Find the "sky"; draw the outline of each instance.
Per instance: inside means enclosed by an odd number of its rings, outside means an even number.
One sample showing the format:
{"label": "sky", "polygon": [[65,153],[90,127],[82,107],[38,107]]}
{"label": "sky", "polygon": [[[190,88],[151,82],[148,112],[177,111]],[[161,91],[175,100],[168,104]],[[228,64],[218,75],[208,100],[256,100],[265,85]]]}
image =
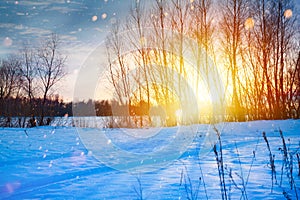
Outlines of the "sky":
{"label": "sky", "polygon": [[63,83],[61,83],[58,89],[63,98],[67,100],[72,100],[73,91],[77,75],[82,64],[88,56],[105,38],[109,32],[110,26],[118,20],[124,18],[129,12],[131,5],[131,0],[17,0],[0,0],[0,58],[5,58],[8,54],[17,52],[24,44],[29,44],[36,45],[52,33],[57,33],[62,41],[61,50],[67,57],[66,67],[68,74]]}
{"label": "sky", "polygon": [[[0,0],[0,59],[5,58],[8,54],[16,52],[25,44],[31,44],[34,46],[52,33],[57,33],[62,41],[61,50],[67,56],[66,69],[68,74],[61,84],[57,86],[57,91],[64,100],[69,101],[73,100],[75,87],[78,82],[78,74],[84,71],[83,65],[88,61],[95,50],[105,39],[109,32],[111,25],[119,19],[124,20],[129,12],[133,0],[7,0]],[[78,92],[84,96],[84,90],[89,87],[90,82]],[[107,99],[106,94],[99,93],[97,98]],[[295,0],[296,8],[299,11],[300,4],[300,0]],[[83,75],[85,81],[89,81],[89,75]]]}

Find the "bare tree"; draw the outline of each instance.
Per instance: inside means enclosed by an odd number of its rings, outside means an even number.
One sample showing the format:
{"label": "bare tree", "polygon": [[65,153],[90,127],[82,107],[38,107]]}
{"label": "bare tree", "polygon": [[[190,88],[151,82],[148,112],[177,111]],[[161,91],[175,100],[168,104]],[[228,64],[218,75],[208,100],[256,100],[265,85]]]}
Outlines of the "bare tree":
{"label": "bare tree", "polygon": [[7,98],[11,96],[15,96],[18,94],[19,90],[20,80],[21,82],[20,75],[20,68],[21,64],[20,59],[16,56],[18,55],[9,55],[7,59],[6,60],[2,60],[2,65],[0,69],[0,90],[1,88],[0,97],[3,98]]}
{"label": "bare tree", "polygon": [[299,50],[298,56],[292,61],[291,66],[287,73],[287,91],[288,89],[287,96],[287,103],[288,117],[291,118],[300,118],[300,52]]}
{"label": "bare tree", "polygon": [[10,106],[11,106],[8,101],[9,98],[17,98],[20,92],[20,85],[22,85],[22,82],[20,74],[20,67],[21,63],[19,57],[16,55],[11,54],[13,55],[9,55],[7,59],[2,60],[0,64],[0,116],[5,116],[5,115],[10,117]]}
{"label": "bare tree", "polygon": [[114,24],[111,30],[111,35],[107,39],[106,47],[107,51],[107,55],[109,66],[109,81],[113,84],[117,98],[116,101],[121,104],[120,108],[125,108],[122,110],[117,110],[113,109],[117,106],[112,106],[113,114],[120,115],[124,115],[125,119],[126,126],[131,126],[130,117],[131,97],[130,99],[131,91],[131,79],[129,71],[130,71],[128,63],[126,61],[125,55],[123,55],[124,42],[125,42],[123,37],[121,37],[120,31],[121,28],[119,22]]}
{"label": "bare tree", "polygon": [[[171,1],[171,5],[169,8],[169,12],[168,12],[170,16],[172,33],[175,32],[174,36],[173,37],[171,43],[171,47],[176,55],[176,57],[179,57],[179,70],[175,70],[178,71],[180,75],[185,76],[186,76],[186,72],[184,64],[184,60],[183,56],[184,50],[184,39],[188,34],[190,22],[191,3],[189,1],[181,0],[173,0]],[[181,86],[180,77],[178,81],[178,82],[180,90],[179,92],[181,93]],[[173,64],[175,63],[170,63]]]}
{"label": "bare tree", "polygon": [[42,94],[43,98],[42,105],[42,111],[41,115],[40,126],[44,124],[45,103],[46,103],[47,97],[50,91],[66,74],[65,67],[66,57],[60,51],[60,42],[59,38],[57,34],[52,34],[46,41],[42,43],[41,47],[38,49],[37,62],[38,68],[37,66],[37,71],[38,77],[41,83]]}
{"label": "bare tree", "polygon": [[33,100],[35,95],[36,89],[37,70],[37,58],[34,49],[27,47],[29,46],[24,46],[22,50],[21,48],[22,64],[20,70],[23,82],[22,87],[25,93],[25,94],[29,99],[30,108],[31,115],[34,115],[34,109]]}
{"label": "bare tree", "polygon": [[252,76],[255,83],[252,87],[254,93],[250,95],[253,101],[253,109],[256,110],[256,117],[261,118],[285,118],[289,115],[287,110],[288,106],[287,99],[291,99],[288,95],[289,88],[293,88],[294,81],[291,81],[295,70],[291,61],[296,53],[293,42],[297,38],[296,34],[295,19],[291,18],[291,10],[293,7],[291,1],[255,0],[251,1],[250,12],[252,16],[253,24],[253,30],[249,30],[247,38],[248,44],[248,56],[249,62],[247,64],[252,70]]}
{"label": "bare tree", "polygon": [[[108,43],[108,49],[110,68],[110,79],[115,88],[120,104],[131,104],[130,100],[134,95],[135,105],[145,106],[146,101],[148,110],[152,101],[163,107],[168,115],[168,125],[174,124],[174,105],[178,98],[173,90],[177,82],[180,88],[181,82],[190,77],[199,96],[201,92],[198,87],[201,78],[210,80],[213,85],[216,78],[207,77],[213,72],[210,68],[211,61],[217,62],[216,55],[220,56],[227,71],[227,86],[231,91],[219,101],[221,106],[225,98],[229,98],[231,107],[229,111],[234,120],[244,120],[245,115],[249,114],[250,119],[283,118],[294,116],[295,110],[299,110],[299,103],[294,99],[299,97],[299,62],[297,45],[294,44],[297,39],[295,20],[291,0],[223,0],[217,7],[221,14],[220,18],[211,15],[215,0],[195,0],[191,1],[177,0],[166,1],[162,0],[154,0],[148,14],[144,9],[141,1],[136,1],[132,9],[125,28],[128,33],[127,37],[118,38],[118,33],[124,29],[114,27]],[[193,54],[197,67],[197,74],[189,75],[189,65],[184,59],[186,48],[186,36],[196,40],[197,47],[192,46]],[[128,41],[136,50],[128,59],[121,52]],[[130,71],[128,60],[136,67],[134,76]],[[214,40],[217,27],[219,32],[220,40]],[[214,26],[215,21],[219,21],[219,27]],[[136,88],[131,84],[137,84]],[[151,27],[151,30],[144,27]],[[219,49],[213,45],[218,45]]]}
{"label": "bare tree", "polygon": [[274,60],[272,61],[274,66],[274,77],[275,99],[275,103],[276,111],[273,116],[278,119],[281,118],[286,118],[288,114],[287,111],[287,81],[289,81],[286,76],[288,69],[288,65],[293,63],[288,63],[289,57],[291,53],[297,54],[297,52],[293,52],[294,47],[292,41],[295,39],[296,27],[294,26],[295,22],[295,18],[291,18],[288,13],[293,8],[291,0],[280,0],[276,2],[276,7],[277,11],[275,17],[276,15],[275,34],[274,47],[273,52],[274,51],[273,55]]}
{"label": "bare tree", "polygon": [[[174,125],[175,121],[175,117],[174,108],[172,105],[175,101],[174,96],[174,91],[172,92],[174,81],[174,70],[172,70],[172,63],[169,62],[170,56],[170,52],[168,52],[171,48],[172,43],[172,39],[166,30],[171,29],[171,22],[168,11],[169,2],[167,1],[156,0],[153,7],[152,16],[152,26],[154,30],[153,37],[153,43],[157,48],[153,51],[154,53],[151,59],[153,67],[151,68],[156,68],[152,75],[152,82],[157,85],[154,85],[155,96],[158,102],[165,108],[167,115],[167,125]],[[159,85],[155,83],[161,83]]]}
{"label": "bare tree", "polygon": [[[198,45],[198,49],[197,67],[198,67],[197,71],[199,72],[201,66],[205,67],[204,71],[207,73],[208,71],[207,66],[208,68],[208,54],[213,55],[214,53],[214,45],[212,41],[214,32],[214,29],[212,23],[212,16],[209,15],[212,8],[212,1],[210,0],[197,0],[199,1],[194,1],[192,12],[193,17],[192,20],[193,23],[191,23],[190,29],[192,37],[196,38],[196,40]],[[205,56],[204,61],[200,60],[203,59],[200,55],[202,54],[202,50],[205,50]],[[199,73],[199,77],[201,76]]]}
{"label": "bare tree", "polygon": [[[135,78],[136,80],[135,82],[138,86],[138,94],[139,106],[141,110],[143,106],[144,98],[147,105],[147,107],[144,112],[148,114],[148,119],[151,124],[151,119],[149,114],[150,106],[150,89],[149,70],[149,50],[146,43],[147,43],[145,34],[146,28],[148,24],[147,19],[147,14],[145,9],[144,4],[137,0],[134,5],[131,9],[130,15],[127,21],[127,28],[129,32],[128,37],[129,40],[136,49],[136,54],[134,56],[135,63],[138,67],[136,71],[137,73]],[[143,125],[143,120],[141,115],[140,118],[140,127],[144,126]]]}
{"label": "bare tree", "polygon": [[233,107],[232,111],[236,120],[243,120],[242,114],[242,108],[239,95],[239,78],[239,69],[241,66],[241,59],[243,40],[242,36],[244,25],[246,19],[247,7],[247,1],[243,0],[227,0],[223,2],[221,7],[222,11],[222,19],[220,23],[220,30],[222,34],[222,38],[221,38],[225,60],[227,66],[229,70],[229,75],[231,79],[232,89],[232,103]]}
{"label": "bare tree", "polygon": [[[199,89],[201,77],[205,80],[209,80],[209,75],[214,69],[210,68],[209,61],[210,59],[216,63],[215,48],[215,44],[214,39],[216,38],[214,35],[215,30],[213,22],[214,17],[212,13],[213,5],[213,0],[195,0],[191,5],[191,13],[192,17],[190,19],[190,25],[189,30],[191,37],[195,39],[197,43],[197,46],[195,50],[195,57],[197,66],[196,87],[195,85],[196,91],[197,96],[201,95]],[[220,101],[223,102],[226,97],[221,97]],[[206,88],[213,88],[207,83]],[[208,111],[205,113],[200,113],[206,115],[210,115]],[[216,70],[212,73],[218,73]],[[218,92],[216,91],[210,91],[213,92]],[[217,85],[215,82],[213,84]]]}
{"label": "bare tree", "polygon": [[246,105],[247,113],[251,119],[258,119],[265,118],[264,114],[266,113],[264,103],[264,91],[262,87],[263,83],[263,74],[259,62],[257,58],[258,54],[256,43],[252,41],[255,39],[254,23],[254,18],[248,18],[248,22],[249,24],[247,28],[248,29],[245,33],[245,41],[246,49],[245,53],[243,57],[243,63],[248,67],[244,67],[243,73],[245,79],[245,95],[243,100],[246,101]]}

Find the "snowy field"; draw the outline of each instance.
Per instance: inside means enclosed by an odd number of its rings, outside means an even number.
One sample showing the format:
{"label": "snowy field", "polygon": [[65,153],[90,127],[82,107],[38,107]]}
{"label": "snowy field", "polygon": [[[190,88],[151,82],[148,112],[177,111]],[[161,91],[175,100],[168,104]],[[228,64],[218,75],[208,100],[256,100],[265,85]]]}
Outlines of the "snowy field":
{"label": "snowy field", "polygon": [[[298,159],[300,136],[300,120],[286,120],[282,121],[259,121],[240,123],[225,123],[216,125],[221,134],[224,180],[223,191],[220,187],[220,162],[218,167],[216,159],[216,154],[212,147],[217,141],[216,152],[221,156],[220,145],[215,133],[208,125],[193,126],[190,130],[195,131],[191,142],[185,147],[178,146],[188,143],[172,143],[180,131],[185,132],[181,127],[144,129],[139,130],[115,129],[100,129],[65,127],[39,127],[30,129],[14,128],[0,128],[0,199],[220,199],[224,198],[231,199],[298,199],[300,194],[300,183]],[[134,165],[129,165],[133,160],[124,163],[124,152],[135,155],[136,161]],[[182,154],[170,155],[162,149],[167,146],[172,146],[174,150],[179,149]],[[112,144],[123,151],[107,151],[103,146]],[[263,136],[264,131],[271,150],[271,156],[274,160],[273,166],[267,144]],[[107,140],[97,142],[99,130]],[[286,150],[280,135],[280,129],[282,131],[286,145]],[[117,152],[123,152],[122,156]]]}

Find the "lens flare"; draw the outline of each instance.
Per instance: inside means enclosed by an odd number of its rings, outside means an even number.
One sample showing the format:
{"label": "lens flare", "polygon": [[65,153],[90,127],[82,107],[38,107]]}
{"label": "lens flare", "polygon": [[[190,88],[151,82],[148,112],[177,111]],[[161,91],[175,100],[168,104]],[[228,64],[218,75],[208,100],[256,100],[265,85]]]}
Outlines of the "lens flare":
{"label": "lens flare", "polygon": [[[198,69],[194,53],[197,42],[193,38],[183,37],[183,44],[184,50],[182,55],[175,51],[173,47],[168,47],[162,51],[157,45],[150,42],[154,31],[159,31],[152,28],[145,28],[143,36],[135,35],[138,31],[134,29],[116,34],[118,41],[128,41],[129,34],[136,43],[129,42],[121,48],[118,54],[127,67],[125,71],[126,77],[125,84],[130,85],[130,89],[124,88],[123,79],[117,77],[112,93],[112,102],[111,106],[112,116],[107,120],[108,127],[85,129],[80,122],[76,122],[76,129],[79,135],[81,143],[85,146],[87,150],[93,152],[93,156],[103,164],[117,170],[134,172],[149,172],[168,165],[185,153],[198,134],[197,125],[200,113],[198,92],[194,86],[197,79],[192,77],[200,76],[209,93],[207,98],[215,105],[211,110],[212,116],[218,115],[223,116],[223,85],[217,69],[212,59],[207,59],[206,68]],[[85,97],[95,98],[97,87],[105,83],[104,78],[108,73],[116,73],[114,66],[120,68],[117,56],[108,54],[107,44],[112,41],[108,40],[102,41],[97,48],[93,50],[81,67],[76,83],[73,99],[80,99],[83,89],[86,93]],[[125,148],[118,138],[127,138],[140,144],[138,149]],[[199,152],[199,157],[206,155],[211,149],[217,137],[212,137],[204,143],[211,142]],[[140,62],[139,57],[140,53],[151,57],[151,63],[143,66],[132,65]],[[77,165],[85,161],[85,155],[74,156],[73,163]],[[178,33],[164,29],[165,37],[176,37]],[[82,116],[82,111],[79,107],[73,106],[73,115]],[[151,143],[158,140],[154,149],[142,148],[144,144]],[[185,62],[186,73],[180,73],[179,68],[173,66],[180,66],[180,62]],[[96,117],[95,104],[90,104],[87,110]],[[148,71],[151,66],[151,77],[158,77],[150,81],[143,73]],[[137,114],[135,107],[139,106],[141,112],[144,108],[144,104],[148,113]],[[163,55],[169,63],[165,64],[155,59]],[[173,76],[169,79],[161,77],[164,73]],[[111,66],[99,69],[97,63],[101,63],[102,66]],[[204,50],[200,58],[208,56]],[[142,103],[147,97],[149,103]],[[102,13],[102,19],[108,15]],[[212,122],[217,124],[219,118]],[[90,85],[85,86],[88,79]],[[146,116],[142,122],[141,116]],[[169,126],[173,128],[166,129],[165,126]],[[185,74],[194,74],[195,76],[187,75]],[[211,131],[207,135],[215,133]],[[146,125],[149,120],[149,127]],[[141,129],[134,128],[141,127]]]}

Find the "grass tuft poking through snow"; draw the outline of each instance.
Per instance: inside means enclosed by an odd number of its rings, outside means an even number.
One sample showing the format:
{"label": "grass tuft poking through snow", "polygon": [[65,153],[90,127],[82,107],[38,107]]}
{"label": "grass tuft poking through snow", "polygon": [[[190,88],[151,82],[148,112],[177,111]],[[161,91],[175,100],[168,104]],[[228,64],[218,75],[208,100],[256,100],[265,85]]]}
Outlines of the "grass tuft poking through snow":
{"label": "grass tuft poking through snow", "polygon": [[219,147],[217,150],[217,145],[216,143],[213,147],[213,150],[215,154],[216,162],[217,162],[219,178],[220,182],[220,188],[222,196],[222,200],[228,200],[227,193],[225,178],[224,166],[223,157],[222,144],[221,135],[220,133],[216,127],[214,127],[214,129],[217,135]]}
{"label": "grass tuft poking through snow", "polygon": [[[280,136],[282,140],[283,149],[278,148],[283,152],[282,164],[281,173],[280,187],[282,187],[282,182],[284,170],[289,181],[290,188],[291,190],[294,189],[295,191],[296,197],[298,200],[298,194],[296,184],[294,180],[293,173],[293,158],[295,154],[298,155],[297,151],[298,151],[299,148],[297,149],[293,152],[291,152],[289,148],[288,149],[283,134],[283,133],[281,129],[279,129]],[[298,167],[299,165],[299,159],[298,161]]]}
{"label": "grass tuft poking through snow", "polygon": [[[298,200],[299,199],[296,185],[293,174],[293,168],[294,160],[293,158],[295,154],[298,158],[298,170],[300,170],[299,155],[298,154],[299,147],[293,152],[290,151],[290,148],[288,148],[283,133],[281,129],[279,129],[279,133],[282,143],[282,148],[280,147],[277,149],[281,151],[282,155],[282,159],[280,162],[282,163],[281,170],[280,181],[279,186],[282,190],[282,192],[283,196],[287,199],[291,199],[290,194],[288,193],[286,188],[284,188],[283,183],[283,175],[285,174],[287,178],[289,184],[290,190],[294,190],[296,199]],[[275,155],[272,154],[271,150],[270,145],[265,132],[263,132],[263,137],[267,145],[267,146],[269,153],[269,164],[272,171],[272,185],[271,192],[273,192],[274,182],[275,179],[275,184],[277,184],[275,165]],[[289,138],[288,141],[290,141]]]}
{"label": "grass tuft poking through snow", "polygon": [[274,180],[276,184],[277,182],[276,174],[275,161],[275,156],[276,155],[272,154],[271,150],[270,145],[265,132],[262,133],[262,134],[265,141],[266,142],[269,154],[269,165],[271,169],[272,174],[271,179],[272,177],[272,183],[271,192],[273,192],[274,184]]}

